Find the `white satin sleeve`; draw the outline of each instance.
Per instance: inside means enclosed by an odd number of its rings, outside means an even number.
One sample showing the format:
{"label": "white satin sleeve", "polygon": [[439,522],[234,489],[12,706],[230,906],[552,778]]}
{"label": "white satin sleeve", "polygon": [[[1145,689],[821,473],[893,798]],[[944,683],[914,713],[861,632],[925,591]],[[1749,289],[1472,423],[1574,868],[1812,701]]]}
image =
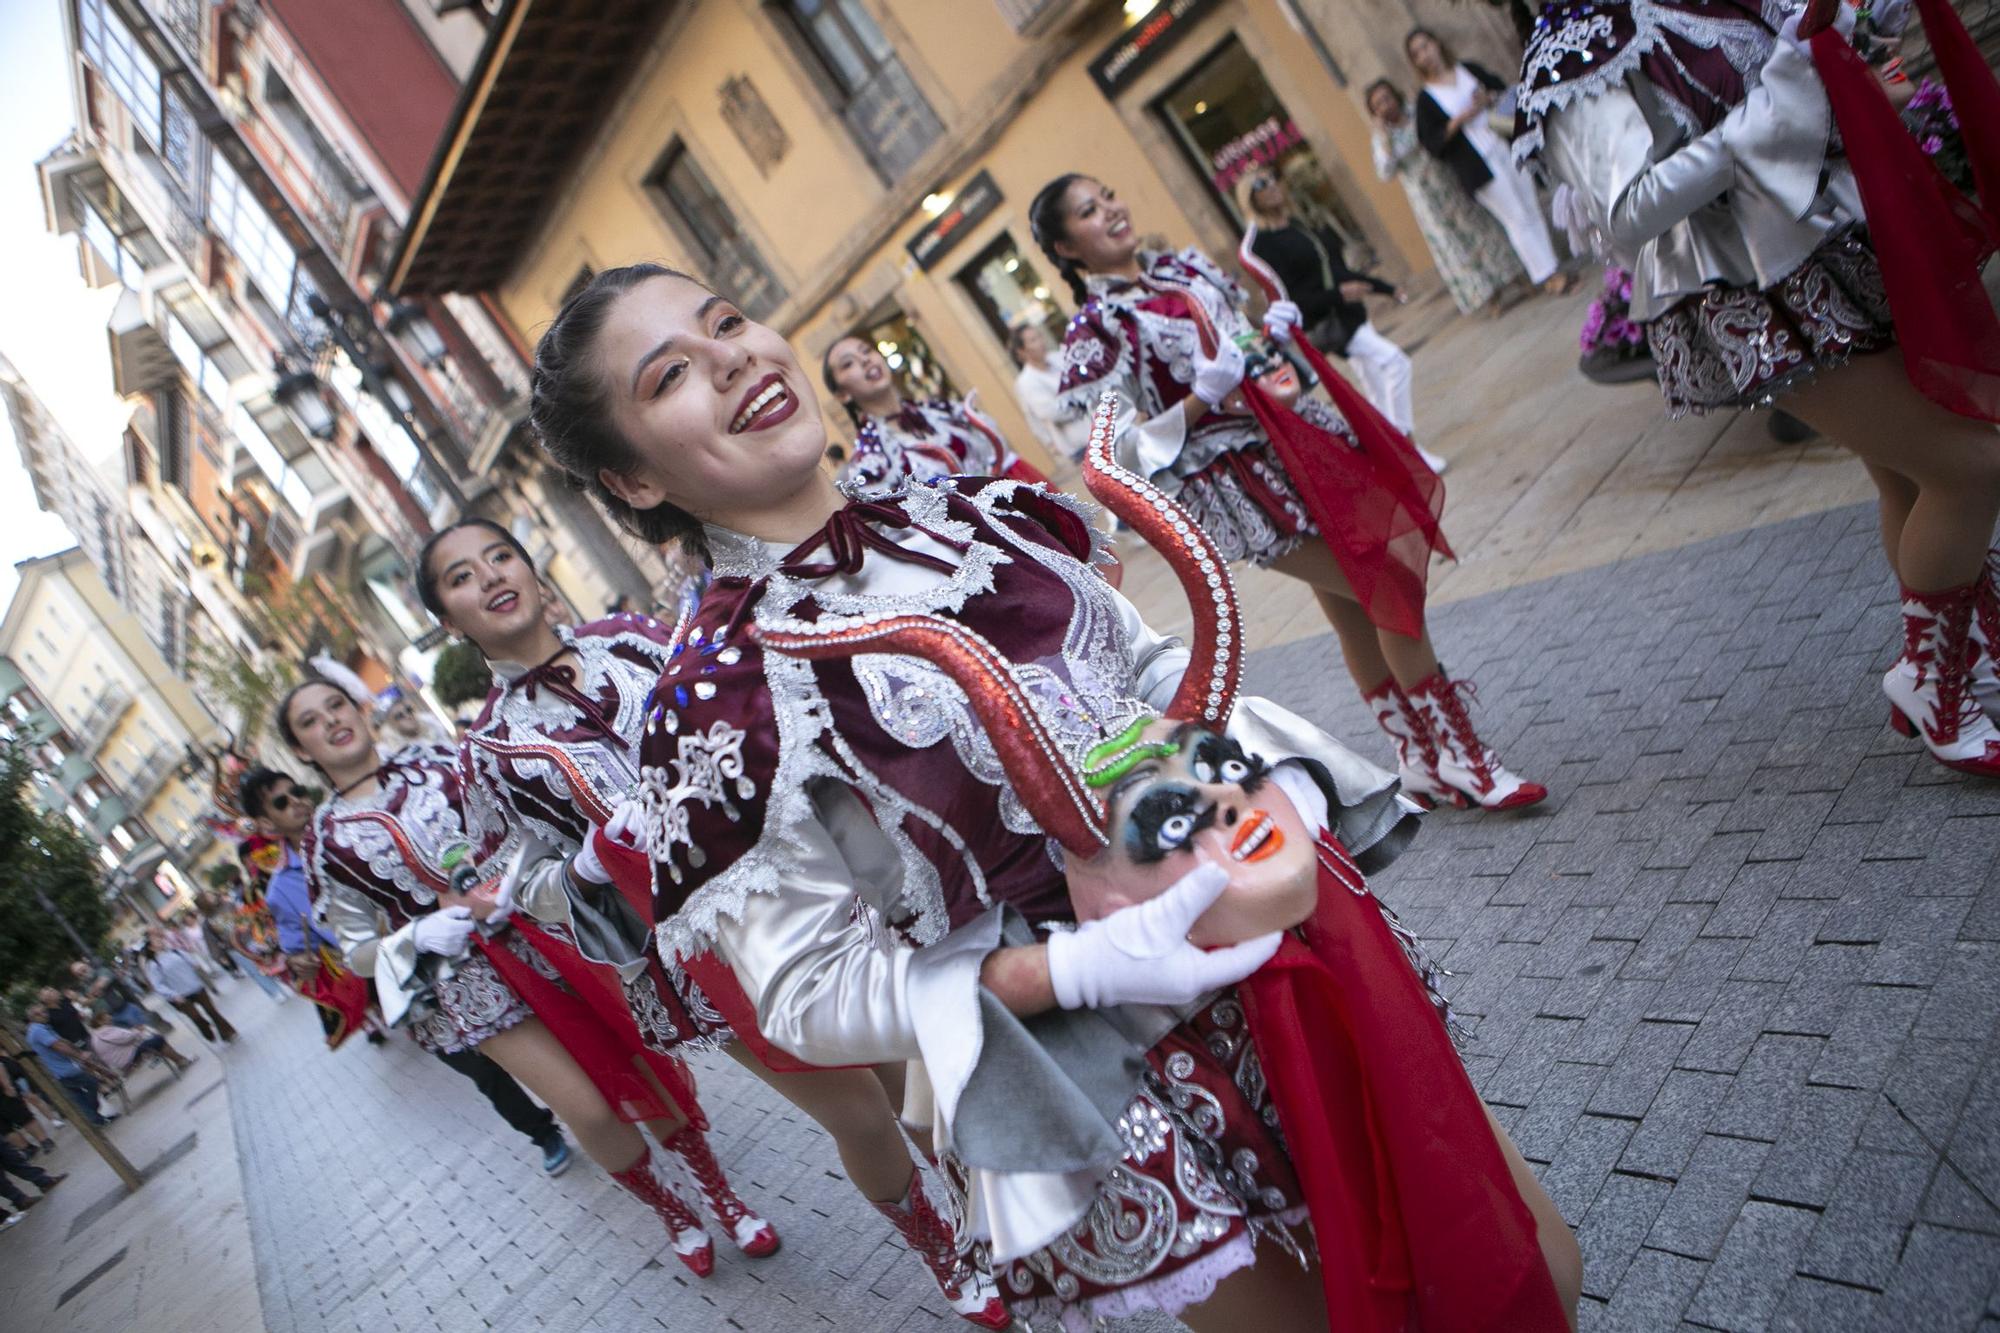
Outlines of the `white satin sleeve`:
{"label": "white satin sleeve", "polygon": [[348,967],[359,975],[373,979],[384,1019],[392,1026],[399,1022],[426,985],[417,975],[418,952],[413,935],[417,917],[392,931],[387,913],[365,894],[329,877],[317,901],[317,915],[333,935]]}
{"label": "white satin sleeve", "polygon": [[1187,415],[1182,403],[1175,403],[1153,417],[1140,419],[1133,395],[1120,390],[1114,429],[1116,461],[1124,468],[1148,479],[1165,491],[1172,493],[1179,491],[1180,481],[1171,470],[1184,451],[1187,439]]}
{"label": "white satin sleeve", "polygon": [[1121,629],[1130,647],[1135,667],[1131,694],[1157,711],[1164,711],[1191,659],[1190,652],[1179,637],[1160,633],[1149,626],[1135,605],[1120,592],[1112,590],[1111,594],[1118,609]]}

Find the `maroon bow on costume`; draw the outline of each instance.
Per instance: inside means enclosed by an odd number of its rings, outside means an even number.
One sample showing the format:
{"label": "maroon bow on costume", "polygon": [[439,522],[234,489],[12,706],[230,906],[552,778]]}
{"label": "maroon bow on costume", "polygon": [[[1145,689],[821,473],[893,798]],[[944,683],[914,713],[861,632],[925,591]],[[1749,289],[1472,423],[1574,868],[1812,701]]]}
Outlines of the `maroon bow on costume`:
{"label": "maroon bow on costume", "polygon": [[1908,378],[1922,394],[1957,415],[2000,422],[2000,322],[1981,282],[1980,267],[2000,242],[2000,84],[1946,0],[1915,0],[1956,113],[1980,198],[1976,204],[1948,182],[1908,132],[1873,72],[1843,36],[1829,27],[1834,5],[1816,5],[1801,26],[1834,112],[1879,262]]}
{"label": "maroon bow on costume", "polygon": [[[853,501],[836,512],[821,530],[787,554],[779,569],[797,578],[812,579],[859,572],[868,548],[899,560],[948,573],[954,568],[947,560],[901,546],[878,531],[878,527],[905,528],[917,526],[897,507],[876,501]],[[829,559],[811,563],[805,558],[824,547]],[[962,550],[964,544],[950,542],[925,529],[918,529],[949,546]]]}

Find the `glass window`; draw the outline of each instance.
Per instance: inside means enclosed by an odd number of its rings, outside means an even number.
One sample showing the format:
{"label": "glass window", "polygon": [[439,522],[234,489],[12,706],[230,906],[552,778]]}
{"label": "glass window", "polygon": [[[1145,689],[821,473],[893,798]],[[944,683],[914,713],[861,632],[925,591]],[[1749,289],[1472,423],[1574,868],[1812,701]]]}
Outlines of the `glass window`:
{"label": "glass window", "polygon": [[83,0],[79,7],[81,46],[86,57],[101,74],[151,142],[158,145],[162,137],[162,83],[160,70],[117,14],[108,7],[107,0]]}
{"label": "glass window", "polygon": [[240,176],[220,153],[211,153],[208,220],[239,260],[245,272],[275,310],[286,310],[297,255],[269,213],[259,204]]}
{"label": "glass window", "polygon": [[271,485],[294,512],[303,517],[311,510],[312,491],[303,478],[291,467],[251,413],[239,403],[231,414],[230,421],[231,430]]}
{"label": "glass window", "polygon": [[894,181],[909,169],[942,133],[942,124],[895,54],[894,49],[859,0],[784,0],[784,11],[833,86],[845,123],[884,181]]}
{"label": "glass window", "polygon": [[749,317],[761,320],[783,302],[786,293],[749,240],[742,234],[736,219],[682,143],[672,144],[646,181],[657,202],[694,251],[694,257],[716,289],[730,296]]}
{"label": "glass window", "polygon": [[193,383],[197,386],[218,412],[227,412],[230,406],[228,378],[204,350],[176,313],[169,312],[166,316],[168,346]]}

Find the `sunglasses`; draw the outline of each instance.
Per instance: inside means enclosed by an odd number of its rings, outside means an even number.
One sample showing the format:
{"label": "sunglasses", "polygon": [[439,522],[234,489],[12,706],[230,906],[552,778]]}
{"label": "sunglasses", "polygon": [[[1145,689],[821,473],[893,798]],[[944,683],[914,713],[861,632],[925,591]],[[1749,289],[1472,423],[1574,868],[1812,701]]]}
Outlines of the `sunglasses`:
{"label": "sunglasses", "polygon": [[266,803],[267,809],[273,812],[283,812],[288,810],[294,797],[294,793],[288,791],[273,794],[268,798]]}

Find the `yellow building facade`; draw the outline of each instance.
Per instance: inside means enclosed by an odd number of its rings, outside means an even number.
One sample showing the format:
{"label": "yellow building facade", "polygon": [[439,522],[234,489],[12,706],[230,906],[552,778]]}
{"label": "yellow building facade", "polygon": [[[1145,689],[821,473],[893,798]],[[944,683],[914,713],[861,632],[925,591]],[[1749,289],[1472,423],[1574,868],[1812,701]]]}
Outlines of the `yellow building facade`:
{"label": "yellow building facade", "polygon": [[[519,0],[502,11],[436,160],[396,264],[395,281],[411,291],[481,291],[520,336],[522,351],[585,274],[640,260],[657,260],[700,275],[782,331],[812,360],[841,335],[859,330],[884,349],[910,392],[977,392],[1017,449],[1043,461],[1014,398],[1007,330],[1033,320],[1058,331],[1075,304],[1029,234],[1027,207],[1044,182],[1068,170],[1099,177],[1125,196],[1144,235],[1232,260],[1242,229],[1230,184],[1267,161],[1350,242],[1350,253],[1398,279],[1423,281],[1432,263],[1399,186],[1376,178],[1362,96],[1414,23],[1428,22],[1462,50],[1505,65],[1508,27],[1495,11],[1432,0],[1358,0],[1366,24],[1337,0],[1171,0],[1056,4],[1021,0],[694,0],[661,21],[561,0]],[[852,430],[832,401],[822,403],[837,439]],[[603,49],[594,59],[576,54],[592,26]],[[528,114],[519,99],[539,94],[547,113]]]}

